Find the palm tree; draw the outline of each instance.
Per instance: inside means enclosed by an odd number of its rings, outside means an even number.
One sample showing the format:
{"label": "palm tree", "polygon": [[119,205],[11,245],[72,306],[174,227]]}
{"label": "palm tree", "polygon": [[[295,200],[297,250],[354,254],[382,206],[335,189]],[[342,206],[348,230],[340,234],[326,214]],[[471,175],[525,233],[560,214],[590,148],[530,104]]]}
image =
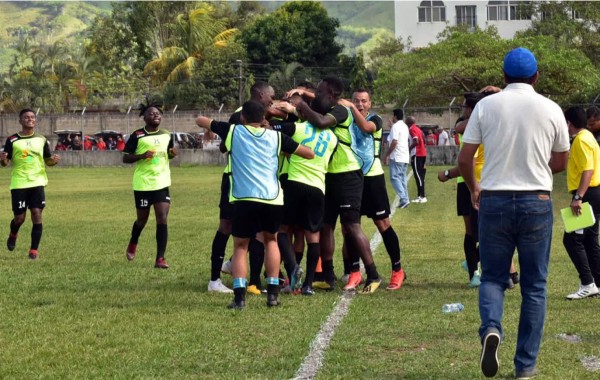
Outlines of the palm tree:
{"label": "palm tree", "polygon": [[51,74],[54,75],[55,68],[56,64],[64,60],[65,59],[69,58],[67,48],[59,41],[57,41],[48,45],[42,45],[37,48],[33,51],[33,54],[40,57],[46,61],[49,65]]}
{"label": "palm tree", "polygon": [[290,62],[292,63],[285,64],[282,68],[271,73],[269,77],[269,83],[275,88],[282,91],[286,91],[295,87],[296,85],[296,80],[295,75],[298,70],[303,68],[304,66],[297,62]]}
{"label": "palm tree", "polygon": [[149,75],[153,85],[161,85],[165,82],[174,82],[191,77],[194,70],[203,58],[205,49],[209,46],[226,47],[238,29],[226,29],[224,22],[213,17],[214,8],[208,4],[202,2],[198,7],[184,14],[180,14],[176,19],[174,37],[163,50],[158,58],[148,63],[144,69],[144,75]]}

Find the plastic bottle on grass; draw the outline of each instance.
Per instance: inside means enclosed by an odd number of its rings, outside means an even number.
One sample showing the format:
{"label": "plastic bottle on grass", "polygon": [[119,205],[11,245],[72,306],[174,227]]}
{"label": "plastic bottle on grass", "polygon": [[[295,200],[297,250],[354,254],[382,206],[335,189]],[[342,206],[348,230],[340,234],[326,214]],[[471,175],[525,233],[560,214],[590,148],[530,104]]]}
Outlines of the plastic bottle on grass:
{"label": "plastic bottle on grass", "polygon": [[461,312],[464,308],[464,306],[460,303],[453,303],[449,304],[444,304],[442,308],[442,312],[445,313],[450,313]]}

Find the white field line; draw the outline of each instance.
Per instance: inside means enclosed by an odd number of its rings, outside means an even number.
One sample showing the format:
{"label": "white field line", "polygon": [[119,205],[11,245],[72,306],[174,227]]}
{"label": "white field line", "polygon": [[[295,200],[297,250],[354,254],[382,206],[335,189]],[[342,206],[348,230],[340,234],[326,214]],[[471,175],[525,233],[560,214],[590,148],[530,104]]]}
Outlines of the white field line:
{"label": "white field line", "polygon": [[[317,374],[323,364],[324,353],[326,351],[337,328],[347,314],[351,303],[357,292],[344,292],[338,300],[334,309],[329,315],[316,336],[311,343],[308,354],[304,359],[292,380],[312,380]],[[373,256],[382,240],[380,233],[377,230],[370,242],[370,246]],[[391,206],[390,220],[399,206],[400,199],[396,196]],[[407,182],[412,175],[412,170],[407,174]]]}

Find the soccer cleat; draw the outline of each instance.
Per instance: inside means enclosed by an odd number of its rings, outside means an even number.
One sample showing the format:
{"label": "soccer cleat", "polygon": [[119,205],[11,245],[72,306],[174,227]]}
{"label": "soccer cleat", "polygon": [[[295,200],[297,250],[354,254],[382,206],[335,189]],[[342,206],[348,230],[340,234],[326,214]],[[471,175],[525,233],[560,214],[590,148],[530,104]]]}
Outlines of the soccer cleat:
{"label": "soccer cleat", "polygon": [[126,257],[128,261],[131,261],[135,259],[136,254],[137,244],[130,244],[132,243],[128,244],[126,251]]}
{"label": "soccer cleat", "polygon": [[386,289],[389,290],[396,290],[400,289],[406,277],[405,273],[403,269],[401,269],[397,271],[392,271],[392,274],[390,282]]}
{"label": "soccer cleat", "polygon": [[218,279],[214,281],[209,281],[208,286],[208,291],[210,292],[223,293],[233,293],[233,290],[229,288],[222,283],[221,279]]}
{"label": "soccer cleat", "polygon": [[480,366],[483,374],[487,377],[492,377],[496,375],[498,371],[499,367],[499,362],[497,354],[499,345],[501,340],[499,330],[492,328],[486,334],[483,339],[481,357],[480,362]]}
{"label": "soccer cleat", "polygon": [[350,276],[349,274],[344,274],[341,278],[342,283],[347,284]]}
{"label": "soccer cleat", "polygon": [[514,285],[515,285],[519,284],[520,280],[518,272],[512,272],[514,273],[510,273],[510,277]]}
{"label": "soccer cleat", "polygon": [[421,203],[421,197],[418,197],[411,201],[411,203]]}
{"label": "soccer cleat", "polygon": [[481,284],[480,274],[478,270],[476,271],[475,271],[473,276],[470,281],[469,286],[471,288],[479,287]]}
{"label": "soccer cleat", "polygon": [[373,293],[378,289],[382,282],[382,281],[379,277],[378,279],[370,280],[372,279],[367,279],[367,280],[364,287],[362,291],[363,294],[369,294]]}
{"label": "soccer cleat", "polygon": [[254,285],[249,285],[247,288],[247,293],[249,293],[255,295],[261,295],[262,291],[258,286]]}
{"label": "soccer cleat", "polygon": [[288,285],[281,288],[280,292],[283,294],[292,294],[294,292],[291,287],[292,286]]}
{"label": "soccer cleat", "polygon": [[221,268],[221,272],[227,274],[231,275],[232,271],[232,264],[231,260],[226,260],[228,261],[224,261]]}
{"label": "soccer cleat", "polygon": [[164,257],[160,257],[156,260],[155,264],[155,268],[163,269],[167,269],[170,268]]}
{"label": "soccer cleat", "polygon": [[304,274],[304,272],[302,268],[298,265],[297,264],[293,271],[290,280],[290,287],[292,291],[299,290],[302,286],[302,278]]}
{"label": "soccer cleat", "polygon": [[351,291],[356,290],[356,289],[360,284],[362,280],[362,277],[360,271],[356,271],[358,272],[354,272],[350,273],[347,284],[343,287],[343,290],[347,291]]}
{"label": "soccer cleat", "polygon": [[567,295],[566,298],[570,300],[582,299],[587,297],[599,295],[599,291],[595,283],[592,283],[588,285],[580,285],[579,289],[577,292]]}
{"label": "soccer cleat", "polygon": [[30,250],[28,255],[29,259],[34,260],[38,258],[38,252],[39,251],[31,249],[33,250]]}
{"label": "soccer cleat", "polygon": [[463,260],[461,263],[461,268],[463,268],[468,274],[469,270],[468,265],[466,260]]}
{"label": "soccer cleat", "polygon": [[427,201],[428,201],[426,197],[420,197],[420,202],[418,203],[427,203]]}
{"label": "soccer cleat", "polygon": [[241,310],[245,307],[245,300],[235,301],[235,298],[234,301],[227,306],[228,309]]}
{"label": "soccer cleat", "polygon": [[404,209],[408,207],[409,207],[410,203],[410,201],[407,201],[403,203],[398,206],[400,209]]}
{"label": "soccer cleat", "polygon": [[331,291],[335,289],[335,281],[314,281],[313,284],[313,288],[327,291]]}
{"label": "soccer cleat", "polygon": [[301,294],[307,296],[313,296],[315,293],[312,287],[310,286],[304,286],[303,288],[302,286]]}
{"label": "soccer cleat", "polygon": [[16,235],[9,234],[9,236],[6,243],[7,247],[7,248],[9,251],[13,251],[15,249],[17,237]]}
{"label": "soccer cleat", "polygon": [[267,306],[270,307],[275,307],[280,305],[280,302],[278,298],[278,295],[273,293],[267,293]]}

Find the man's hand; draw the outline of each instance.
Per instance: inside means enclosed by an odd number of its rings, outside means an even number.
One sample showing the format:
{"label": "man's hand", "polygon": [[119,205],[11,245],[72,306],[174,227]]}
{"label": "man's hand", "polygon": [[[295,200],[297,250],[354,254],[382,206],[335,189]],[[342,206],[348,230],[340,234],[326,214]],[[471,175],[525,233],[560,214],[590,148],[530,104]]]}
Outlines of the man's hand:
{"label": "man's hand", "polygon": [[352,102],[342,98],[341,97],[338,101],[338,104],[348,108],[350,108],[354,107],[354,104]]}
{"label": "man's hand", "polygon": [[478,210],[479,212],[480,198],[480,184],[477,182],[475,185],[475,187],[471,193],[471,201],[474,209]]}
{"label": "man's hand", "polygon": [[439,181],[441,182],[445,182],[449,180],[448,179],[445,174],[445,171],[439,171],[437,176]]}
{"label": "man's hand", "polygon": [[0,153],[0,165],[3,166],[7,166],[8,164],[8,153],[3,151],[1,152]]}
{"label": "man's hand", "polygon": [[178,152],[177,148],[174,147],[168,150],[168,156],[169,158],[173,158],[177,156]]}
{"label": "man's hand", "polygon": [[479,92],[482,93],[497,93],[502,91],[503,90],[498,87],[490,85],[488,85],[480,90]]}
{"label": "man's hand", "polygon": [[289,114],[296,114],[297,112],[295,106],[294,106],[290,103],[286,101],[280,101],[276,107],[276,108]]}
{"label": "man's hand", "polygon": [[571,202],[570,207],[574,216],[580,216],[582,213],[582,200],[577,200],[573,199]]}

